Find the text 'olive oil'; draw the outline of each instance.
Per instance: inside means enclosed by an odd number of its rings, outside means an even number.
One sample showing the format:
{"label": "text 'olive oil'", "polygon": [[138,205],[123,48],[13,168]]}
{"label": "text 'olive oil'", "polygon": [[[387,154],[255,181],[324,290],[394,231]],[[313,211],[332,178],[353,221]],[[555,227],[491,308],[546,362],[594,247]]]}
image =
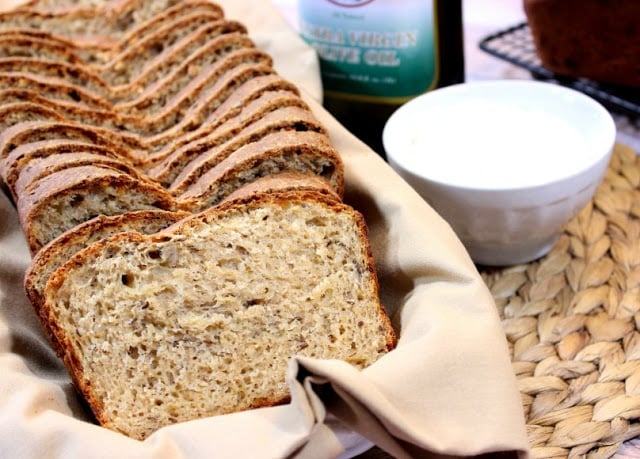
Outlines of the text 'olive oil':
{"label": "text 'olive oil'", "polygon": [[320,60],[325,106],[338,120],[383,157],[382,130],[386,121],[393,111],[408,100],[427,91],[464,81],[464,63],[461,0],[299,0],[300,34],[317,52]]}

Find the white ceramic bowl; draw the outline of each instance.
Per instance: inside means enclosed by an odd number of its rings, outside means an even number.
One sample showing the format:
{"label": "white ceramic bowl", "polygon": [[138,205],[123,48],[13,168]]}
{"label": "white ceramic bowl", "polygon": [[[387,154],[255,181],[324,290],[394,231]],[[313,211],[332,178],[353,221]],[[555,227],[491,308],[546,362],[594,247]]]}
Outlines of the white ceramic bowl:
{"label": "white ceramic bowl", "polygon": [[475,262],[484,265],[501,266],[527,262],[542,256],[553,247],[564,224],[587,204],[604,176],[615,141],[616,129],[611,115],[598,102],[579,92],[551,83],[521,80],[502,80],[466,83],[442,88],[422,95],[403,105],[390,117],[383,131],[383,143],[389,163],[453,228]]}

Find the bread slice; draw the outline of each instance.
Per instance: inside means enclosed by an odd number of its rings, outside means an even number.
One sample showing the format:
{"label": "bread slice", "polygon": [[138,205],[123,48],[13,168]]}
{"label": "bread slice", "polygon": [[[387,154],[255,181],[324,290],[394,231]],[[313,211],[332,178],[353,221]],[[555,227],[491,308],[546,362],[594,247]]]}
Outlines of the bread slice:
{"label": "bread slice", "polygon": [[93,12],[86,10],[78,10],[71,12],[42,13],[37,11],[14,10],[0,13],[0,33],[6,30],[12,31],[17,29],[34,30],[48,33],[52,38],[71,41],[76,49],[82,48],[94,53],[103,50],[107,50],[117,42],[117,38],[109,35],[110,30],[114,23],[102,15],[98,16]]}
{"label": "bread slice", "polygon": [[143,181],[115,169],[96,166],[82,166],[57,171],[34,182],[18,197],[17,206],[19,218],[32,254],[36,253],[46,244],[61,234],[75,226],[99,215],[115,215],[134,210],[156,209],[167,210],[177,210],[176,203],[165,189],[150,181]]}
{"label": "bread slice", "polygon": [[146,152],[136,137],[122,134],[108,129],[67,121],[63,122],[55,121],[25,121],[14,125],[0,132],[0,161],[7,157],[14,149],[23,144],[48,140],[59,140],[63,139],[93,143],[99,145],[119,151],[124,151],[133,164],[141,163],[146,157]]}
{"label": "bread slice", "polygon": [[162,60],[166,60],[177,51],[173,46],[183,47],[188,44],[190,34],[202,26],[223,21],[218,14],[197,12],[186,16],[179,16],[163,24],[143,38],[122,49],[100,69],[100,73],[104,80],[111,85],[125,84],[131,81],[140,71],[146,63],[157,57]]}
{"label": "bread slice", "polygon": [[9,128],[18,124],[36,121],[44,121],[61,122],[65,121],[65,117],[61,114],[55,111],[36,103],[26,102],[14,102],[0,105],[0,133]]}
{"label": "bread slice", "polygon": [[72,40],[77,47],[86,47],[93,51],[108,49],[112,47],[129,32],[139,26],[149,21],[167,8],[176,4],[177,0],[131,0],[105,3],[102,7],[94,8],[58,8],[42,10],[24,8],[5,12],[0,14],[0,31],[8,29],[34,29],[44,31],[54,35]]}
{"label": "bread slice", "polygon": [[194,212],[203,210],[219,203],[232,192],[244,185],[262,177],[286,171],[295,171],[317,175],[328,181],[339,196],[343,196],[344,186],[344,167],[340,157],[325,134],[315,132],[279,131],[268,135],[255,142],[245,145],[227,157],[203,175],[183,193],[176,196],[182,207]]}
{"label": "bread slice", "polygon": [[163,170],[159,173],[149,170],[148,175],[170,189],[176,195],[181,194],[207,172],[243,146],[256,142],[268,135],[280,131],[294,131],[303,132],[310,131],[327,134],[326,129],[315,117],[310,110],[298,107],[285,107],[268,111],[260,119],[244,127],[231,125],[221,132],[216,131],[217,135],[205,137],[183,149],[166,162]]}
{"label": "bread slice", "polygon": [[61,155],[69,153],[78,153],[80,152],[98,154],[104,156],[119,159],[124,162],[131,163],[131,158],[127,156],[128,152],[114,148],[113,146],[107,147],[93,142],[63,139],[57,139],[53,140],[44,140],[37,142],[23,143],[16,148],[0,162],[0,176],[9,189],[13,189],[16,182],[23,168],[27,166],[31,161],[47,157],[51,155]]}
{"label": "bread slice", "polygon": [[200,169],[200,175],[207,171],[199,163],[206,161],[204,157],[210,157],[209,168],[245,143],[256,141],[261,136],[274,131],[286,129],[314,130],[318,132],[326,132],[324,127],[319,123],[308,109],[295,106],[284,105],[278,108],[263,103],[256,105],[256,110],[250,117],[246,113],[230,120],[223,124],[208,135],[185,145],[175,151],[160,163],[146,171],[147,175],[166,187],[173,186],[174,190],[179,188],[174,182],[180,176],[191,176],[191,182],[183,181],[182,190],[196,179],[196,174],[189,174],[188,170]]}
{"label": "bread slice", "polygon": [[68,83],[60,78],[54,78],[31,73],[16,71],[0,72],[0,87],[4,89],[18,88],[37,92],[44,96],[52,98],[81,103],[89,108],[102,109],[112,109],[111,103],[98,94],[87,90],[80,86]]}
{"label": "bread slice", "polygon": [[244,200],[236,200],[188,218],[156,234],[122,233],[87,247],[54,272],[46,285],[44,311],[47,323],[61,347],[65,364],[101,425],[141,440],[162,426],[183,421],[282,403],[290,399],[285,377],[289,360],[294,355],[343,360],[363,369],[393,348],[396,337],[378,298],[378,287],[364,220],[354,209],[315,192],[290,192],[258,194]]}
{"label": "bread slice", "polygon": [[111,155],[106,155],[95,153],[88,151],[80,151],[76,152],[69,152],[62,154],[55,153],[48,156],[32,160],[23,168],[13,186],[13,195],[16,200],[21,196],[25,194],[28,187],[36,181],[48,175],[64,169],[72,168],[82,166],[96,166],[107,167],[124,172],[136,179],[143,181],[148,180],[148,176],[142,174],[130,164],[122,159]]}
{"label": "bread slice", "polygon": [[259,178],[242,186],[234,191],[221,201],[221,204],[236,200],[240,200],[248,198],[255,194],[296,191],[300,192],[303,191],[323,194],[329,199],[341,201],[341,196],[339,196],[328,181],[316,175],[312,174],[295,171],[285,171]]}
{"label": "bread slice", "polygon": [[[139,131],[144,131],[144,121],[134,117],[123,117],[110,110],[90,108],[78,103],[58,100],[35,96],[28,102],[17,102],[5,105],[0,105],[0,131],[20,122],[31,121],[48,121],[73,122],[98,129],[121,140],[126,146],[139,148],[143,146],[143,139],[138,136]],[[11,115],[5,118],[5,113]]]}
{"label": "bread slice", "polygon": [[21,57],[29,57],[76,64],[83,63],[83,59],[75,52],[73,47],[69,47],[66,42],[43,36],[39,36],[19,31],[12,31],[9,33],[0,33],[0,58]]}
{"label": "bread slice", "polygon": [[171,80],[173,75],[193,76],[199,69],[216,61],[226,54],[235,49],[255,47],[253,41],[247,36],[244,28],[239,23],[231,21],[217,21],[204,25],[175,45],[170,50],[140,64],[140,70],[127,81],[120,84],[111,84],[108,97],[111,102],[121,104],[133,101],[139,97],[143,89],[165,79]]}
{"label": "bread slice", "polygon": [[[60,46],[72,54],[70,61],[80,64],[95,64],[101,61],[102,57],[110,52],[111,48],[104,44],[95,44],[95,46],[82,46],[78,43],[68,38],[35,28],[3,28],[0,23],[0,36],[5,37],[15,36],[23,38],[29,37],[43,40],[42,45],[41,52],[36,56],[32,53],[26,53],[25,56],[30,56],[58,60],[63,56],[55,51],[56,46]],[[28,27],[35,27],[37,24],[33,24]],[[48,50],[51,45],[55,49]]]}
{"label": "bread slice", "polygon": [[[61,234],[46,245],[36,253],[31,262],[25,275],[24,282],[25,291],[37,314],[43,319],[41,323],[46,324],[46,318],[42,313],[42,306],[44,302],[44,289],[51,274],[71,258],[76,253],[95,242],[121,232],[134,231],[144,234],[153,234],[191,215],[186,212],[176,212],[160,210],[141,210],[110,216],[101,215],[78,225]],[[47,331],[54,349],[61,354],[61,349],[48,329]]]}
{"label": "bread slice", "polygon": [[[89,70],[86,66],[37,57],[6,57],[0,59],[0,73],[11,72],[19,72],[54,79],[49,81],[54,81],[59,83],[63,82],[70,87],[79,89],[90,94],[95,98],[96,95],[111,95],[112,89],[96,73]],[[77,95],[69,92],[61,94],[57,90],[50,91],[47,97],[57,99],[79,102]],[[13,91],[17,88],[11,88]]]}
{"label": "bread slice", "polygon": [[[237,122],[243,124],[253,121],[253,117],[259,117],[275,105],[308,107],[299,95],[298,89],[291,83],[283,79],[275,73],[271,73],[264,75],[257,75],[238,85],[229,95],[202,123],[197,129],[184,133],[178,137],[169,139],[165,142],[149,148],[149,153],[145,169],[150,169],[176,152],[180,148],[209,135],[223,124],[232,119],[238,117]],[[243,113],[249,113],[248,119],[244,119]]]}

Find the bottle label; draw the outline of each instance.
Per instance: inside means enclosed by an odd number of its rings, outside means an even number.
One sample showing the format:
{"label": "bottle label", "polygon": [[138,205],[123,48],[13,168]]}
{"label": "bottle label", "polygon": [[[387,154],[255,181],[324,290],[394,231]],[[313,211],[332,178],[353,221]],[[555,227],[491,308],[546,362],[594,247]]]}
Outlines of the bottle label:
{"label": "bottle label", "polygon": [[323,84],[326,93],[357,99],[395,103],[404,101],[434,88],[438,82],[436,14],[433,1],[424,0],[300,0],[300,31],[302,36],[319,54]]}

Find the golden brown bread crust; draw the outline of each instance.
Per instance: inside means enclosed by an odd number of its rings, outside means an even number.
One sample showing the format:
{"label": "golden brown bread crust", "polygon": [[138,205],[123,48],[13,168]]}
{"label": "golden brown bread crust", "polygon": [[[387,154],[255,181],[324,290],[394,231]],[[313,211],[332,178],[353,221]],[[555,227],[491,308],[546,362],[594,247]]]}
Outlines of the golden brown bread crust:
{"label": "golden brown bread crust", "polygon": [[637,45],[640,41],[640,29],[637,22],[640,17],[640,3],[636,0],[620,0],[613,2],[594,0],[524,0],[524,8],[537,52],[544,66],[560,75],[576,78],[587,78],[599,81],[640,88],[640,51]]}

